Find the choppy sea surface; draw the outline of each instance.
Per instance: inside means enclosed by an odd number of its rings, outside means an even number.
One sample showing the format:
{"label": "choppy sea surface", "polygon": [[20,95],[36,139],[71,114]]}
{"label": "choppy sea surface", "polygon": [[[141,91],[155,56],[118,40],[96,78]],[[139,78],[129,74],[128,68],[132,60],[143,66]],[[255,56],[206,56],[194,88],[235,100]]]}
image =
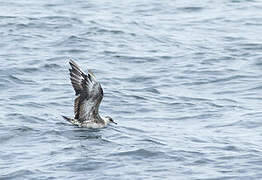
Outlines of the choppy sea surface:
{"label": "choppy sea surface", "polygon": [[[116,1],[55,0],[51,1],[39,0],[2,0],[0,7],[0,145],[0,179],[104,179],[228,179],[262,179],[262,2],[258,0],[224,0],[220,1],[210,0],[197,1],[169,0],[158,1],[150,0],[142,1],[136,0]],[[100,110],[100,114],[112,116],[118,124],[99,130],[92,130],[76,127],[63,120],[61,115],[73,116],[73,108],[74,92],[70,83],[68,71],[70,58],[74,59],[85,71],[91,68],[102,85],[105,94]]]}

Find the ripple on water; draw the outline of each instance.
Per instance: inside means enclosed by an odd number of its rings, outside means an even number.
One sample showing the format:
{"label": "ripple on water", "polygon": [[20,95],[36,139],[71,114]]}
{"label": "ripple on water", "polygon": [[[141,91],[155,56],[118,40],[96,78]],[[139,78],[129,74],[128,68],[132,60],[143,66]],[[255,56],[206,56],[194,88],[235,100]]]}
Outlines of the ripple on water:
{"label": "ripple on water", "polygon": [[6,174],[5,172],[2,176],[2,177],[8,179],[16,179],[21,177],[30,176],[31,176],[37,173],[41,173],[41,171],[37,170],[31,170],[23,169],[19,169],[21,170],[17,170],[13,172],[9,173]]}
{"label": "ripple on water", "polygon": [[114,153],[110,155],[117,156],[128,156],[126,157],[133,159],[131,158],[140,159],[145,159],[150,158],[154,159],[155,158],[159,158],[161,155],[162,159],[165,155],[166,154],[160,151],[151,151],[144,149],[136,149],[138,150],[127,151],[115,153]]}
{"label": "ripple on water", "polygon": [[[176,0],[168,0],[164,2],[148,1],[79,1],[75,3],[71,1],[15,1],[1,0],[0,28],[1,42],[0,55],[1,59],[0,68],[0,147],[0,167],[1,171],[0,179],[166,179],[240,179],[262,179],[261,120],[261,87],[262,31],[261,20],[262,14],[260,1],[250,0],[212,1],[206,0],[199,2]],[[94,71],[105,92],[100,111],[102,115],[109,114],[119,123],[100,130],[91,130],[73,126],[62,119],[61,114],[73,115],[74,92],[68,76],[69,58],[75,59],[85,71],[89,68]]]}

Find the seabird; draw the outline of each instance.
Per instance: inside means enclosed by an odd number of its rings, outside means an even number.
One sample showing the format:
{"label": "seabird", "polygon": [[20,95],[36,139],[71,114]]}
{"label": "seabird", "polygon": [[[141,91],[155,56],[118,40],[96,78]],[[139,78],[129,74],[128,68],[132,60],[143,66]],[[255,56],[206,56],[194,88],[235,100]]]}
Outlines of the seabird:
{"label": "seabird", "polygon": [[110,116],[101,117],[99,113],[99,106],[102,100],[103,96],[103,90],[100,84],[96,79],[93,73],[89,69],[87,75],[83,72],[79,66],[72,60],[70,60],[69,63],[71,67],[70,72],[70,79],[75,92],[76,97],[74,101],[74,118],[70,118],[65,116],[62,117],[72,124],[80,127],[97,128],[101,128],[105,127],[110,123],[117,124]]}

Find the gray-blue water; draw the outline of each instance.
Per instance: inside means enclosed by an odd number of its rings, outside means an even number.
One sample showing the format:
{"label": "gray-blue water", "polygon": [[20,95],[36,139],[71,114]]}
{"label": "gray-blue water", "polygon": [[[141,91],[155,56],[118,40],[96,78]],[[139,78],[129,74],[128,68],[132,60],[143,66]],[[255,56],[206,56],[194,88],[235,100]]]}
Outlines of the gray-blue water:
{"label": "gray-blue water", "polygon": [[[262,179],[262,2],[258,0],[224,0],[220,1],[210,0],[197,1],[169,0],[158,1],[150,0],[145,1],[133,0],[122,1],[116,0],[101,1],[69,0],[22,0],[16,1],[2,0],[0,7],[0,162],[0,179],[120,179],[238,179]],[[105,94],[100,110],[101,114],[112,116],[118,124],[99,130],[90,130],[73,126],[61,118],[61,115],[73,116],[74,91],[71,86],[68,71],[70,57],[79,63],[85,72],[90,67],[102,85]]]}

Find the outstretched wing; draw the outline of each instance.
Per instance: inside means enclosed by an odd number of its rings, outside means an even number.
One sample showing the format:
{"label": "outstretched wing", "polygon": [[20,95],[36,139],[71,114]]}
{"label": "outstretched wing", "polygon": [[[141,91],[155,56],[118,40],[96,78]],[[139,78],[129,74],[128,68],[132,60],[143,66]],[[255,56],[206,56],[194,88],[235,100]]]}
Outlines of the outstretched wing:
{"label": "outstretched wing", "polygon": [[[75,95],[78,96],[75,98],[74,107],[75,119],[79,120],[80,122],[92,120],[96,117],[98,116],[98,109],[103,97],[103,91],[101,86],[99,82],[97,82],[94,75],[89,70],[87,75],[83,72],[79,66],[72,60],[70,60],[69,63],[71,67],[71,69],[69,69],[70,73],[70,79],[73,87],[75,91]],[[95,119],[99,119],[101,118],[97,118]]]}

